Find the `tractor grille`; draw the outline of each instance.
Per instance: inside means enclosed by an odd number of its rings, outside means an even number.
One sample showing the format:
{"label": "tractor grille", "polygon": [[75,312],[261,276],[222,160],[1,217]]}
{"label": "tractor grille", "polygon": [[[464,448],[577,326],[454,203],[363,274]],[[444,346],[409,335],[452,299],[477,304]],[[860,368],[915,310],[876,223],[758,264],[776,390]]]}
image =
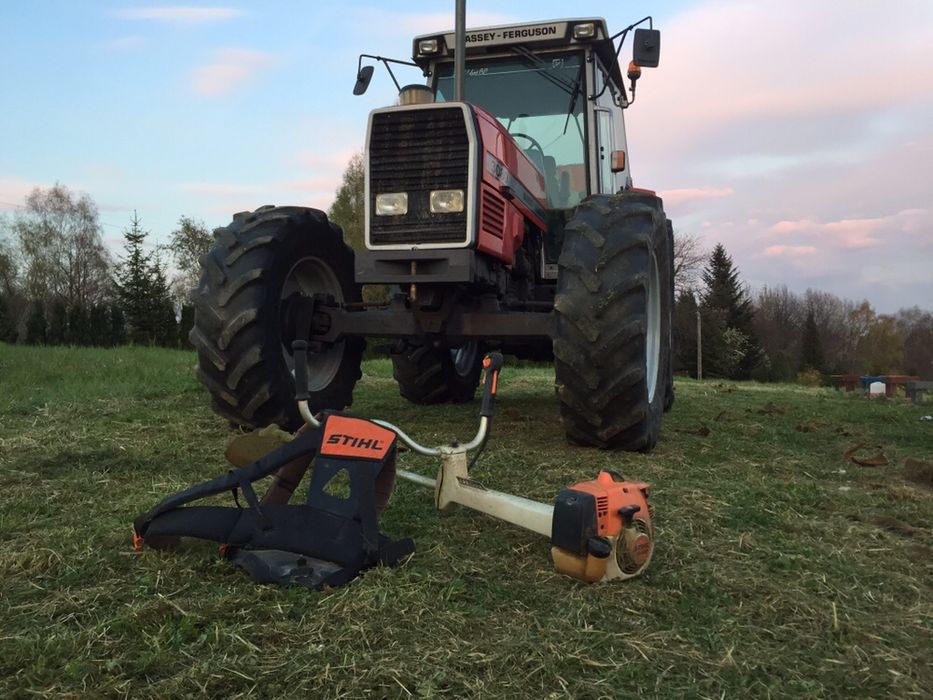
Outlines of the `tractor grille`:
{"label": "tractor grille", "polygon": [[[469,142],[463,111],[457,107],[382,112],[373,115],[369,149],[370,205],[370,241],[372,245],[420,244],[429,243],[461,243],[467,241],[466,212],[447,214],[431,214],[429,207],[430,190],[467,189],[469,176]],[[378,193],[408,192],[408,214],[403,216],[385,217],[375,215],[375,198]]]}

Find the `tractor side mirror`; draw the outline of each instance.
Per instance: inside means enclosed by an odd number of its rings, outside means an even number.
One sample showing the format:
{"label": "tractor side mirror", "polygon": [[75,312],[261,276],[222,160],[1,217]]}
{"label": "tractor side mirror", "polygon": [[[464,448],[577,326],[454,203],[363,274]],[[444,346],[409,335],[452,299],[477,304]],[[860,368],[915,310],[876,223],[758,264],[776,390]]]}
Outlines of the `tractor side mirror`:
{"label": "tractor side mirror", "polygon": [[659,63],[660,37],[660,30],[637,28],[634,32],[633,61],[637,66],[644,67],[657,67]]}
{"label": "tractor side mirror", "polygon": [[353,90],[353,94],[358,96],[364,94],[368,88],[374,72],[374,67],[370,65],[360,67]]}

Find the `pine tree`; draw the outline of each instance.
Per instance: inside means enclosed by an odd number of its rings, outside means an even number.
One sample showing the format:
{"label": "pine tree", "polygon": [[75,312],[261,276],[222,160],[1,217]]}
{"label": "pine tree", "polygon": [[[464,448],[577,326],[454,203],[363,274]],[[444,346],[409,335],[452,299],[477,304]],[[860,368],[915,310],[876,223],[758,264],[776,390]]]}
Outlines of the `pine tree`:
{"label": "pine tree", "polygon": [[[717,244],[703,273],[705,288],[701,309],[704,323],[703,342],[705,370],[708,362],[711,371],[717,370],[734,379],[744,379],[750,376],[760,357],[760,350],[757,343],[754,327],[754,315],[751,299],[739,282],[739,273],[722,244]],[[707,362],[707,350],[710,356]]]}
{"label": "pine tree", "polygon": [[134,210],[130,228],[124,230],[124,248],[127,254],[118,267],[115,283],[122,312],[128,329],[127,336],[130,343],[147,345],[154,342],[153,306],[152,301],[151,255],[144,253],[143,246],[148,233],[141,229],[139,217]]}
{"label": "pine tree", "polygon": [[109,310],[109,340],[108,345],[113,346],[119,346],[125,344],[127,340],[126,326],[125,317],[119,304],[111,304]]}
{"label": "pine tree", "polygon": [[110,339],[109,316],[107,307],[102,304],[96,304],[91,307],[88,317],[89,344],[95,346],[108,346]]}
{"label": "pine tree", "polygon": [[174,306],[164,266],[159,255],[157,253],[153,258],[149,272],[150,276],[151,301],[152,342],[161,346],[172,347],[177,347],[177,337],[178,331]]}
{"label": "pine tree", "polygon": [[179,325],[179,347],[185,349],[189,349],[193,347],[189,340],[189,336],[194,324],[194,306],[190,304],[184,304],[181,309],[181,313]]}
{"label": "pine tree", "polygon": [[80,303],[75,303],[68,309],[68,331],[66,335],[66,340],[68,344],[76,346],[85,346],[90,344],[89,333],[88,313],[86,307]]}
{"label": "pine tree", "polygon": [[697,303],[692,289],[687,289],[679,293],[675,301],[673,313],[673,335],[675,366],[675,371],[685,371],[692,377],[697,377]]}
{"label": "pine tree", "polygon": [[0,293],[0,342],[12,343],[16,343],[16,325],[13,318],[11,310],[8,303],[6,295]]}
{"label": "pine tree", "polygon": [[47,323],[42,302],[37,301],[33,303],[26,325],[26,335],[25,342],[30,345],[40,345],[45,344],[47,333]]}
{"label": "pine tree", "polygon": [[807,315],[803,330],[801,342],[801,353],[800,370],[815,370],[821,372],[824,370],[824,356],[818,327],[816,323],[814,314],[811,309]]}
{"label": "pine tree", "polygon": [[62,345],[67,342],[68,332],[67,307],[63,300],[56,300],[52,305],[49,312],[47,339],[48,345]]}

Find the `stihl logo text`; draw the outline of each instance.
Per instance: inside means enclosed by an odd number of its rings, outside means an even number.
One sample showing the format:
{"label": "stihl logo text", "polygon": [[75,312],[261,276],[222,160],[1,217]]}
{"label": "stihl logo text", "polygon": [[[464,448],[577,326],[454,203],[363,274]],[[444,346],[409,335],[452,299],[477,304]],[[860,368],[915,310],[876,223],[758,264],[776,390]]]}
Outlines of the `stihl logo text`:
{"label": "stihl logo text", "polygon": [[353,448],[366,449],[377,451],[384,449],[383,441],[376,439],[359,438],[354,436],[335,433],[327,437],[327,444],[336,445],[349,446]]}

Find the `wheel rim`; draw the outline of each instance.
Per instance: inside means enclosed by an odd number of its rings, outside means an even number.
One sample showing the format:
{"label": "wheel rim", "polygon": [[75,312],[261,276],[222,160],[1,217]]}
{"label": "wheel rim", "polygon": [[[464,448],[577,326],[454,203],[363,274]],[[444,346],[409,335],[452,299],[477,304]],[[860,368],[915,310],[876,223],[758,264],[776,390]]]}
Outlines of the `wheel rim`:
{"label": "wheel rim", "polygon": [[472,340],[457,348],[450,349],[450,354],[454,369],[457,375],[461,377],[465,377],[469,376],[476,364],[476,361],[479,350],[479,345],[477,341]]}
{"label": "wheel rim", "polygon": [[[300,260],[293,265],[287,276],[280,295],[281,301],[297,291],[308,296],[319,293],[332,295],[339,303],[344,301],[343,291],[337,277],[330,266],[317,257],[308,257]],[[340,367],[344,351],[344,342],[341,341],[324,353],[308,353],[308,391],[314,392],[323,390],[332,382]],[[290,348],[283,345],[282,350],[289,370],[294,377],[294,359]]]}
{"label": "wheel rim", "polygon": [[660,281],[656,256],[652,252],[650,259],[647,284],[646,325],[646,381],[649,404],[653,401],[657,388],[660,366],[661,315],[660,292]]}

